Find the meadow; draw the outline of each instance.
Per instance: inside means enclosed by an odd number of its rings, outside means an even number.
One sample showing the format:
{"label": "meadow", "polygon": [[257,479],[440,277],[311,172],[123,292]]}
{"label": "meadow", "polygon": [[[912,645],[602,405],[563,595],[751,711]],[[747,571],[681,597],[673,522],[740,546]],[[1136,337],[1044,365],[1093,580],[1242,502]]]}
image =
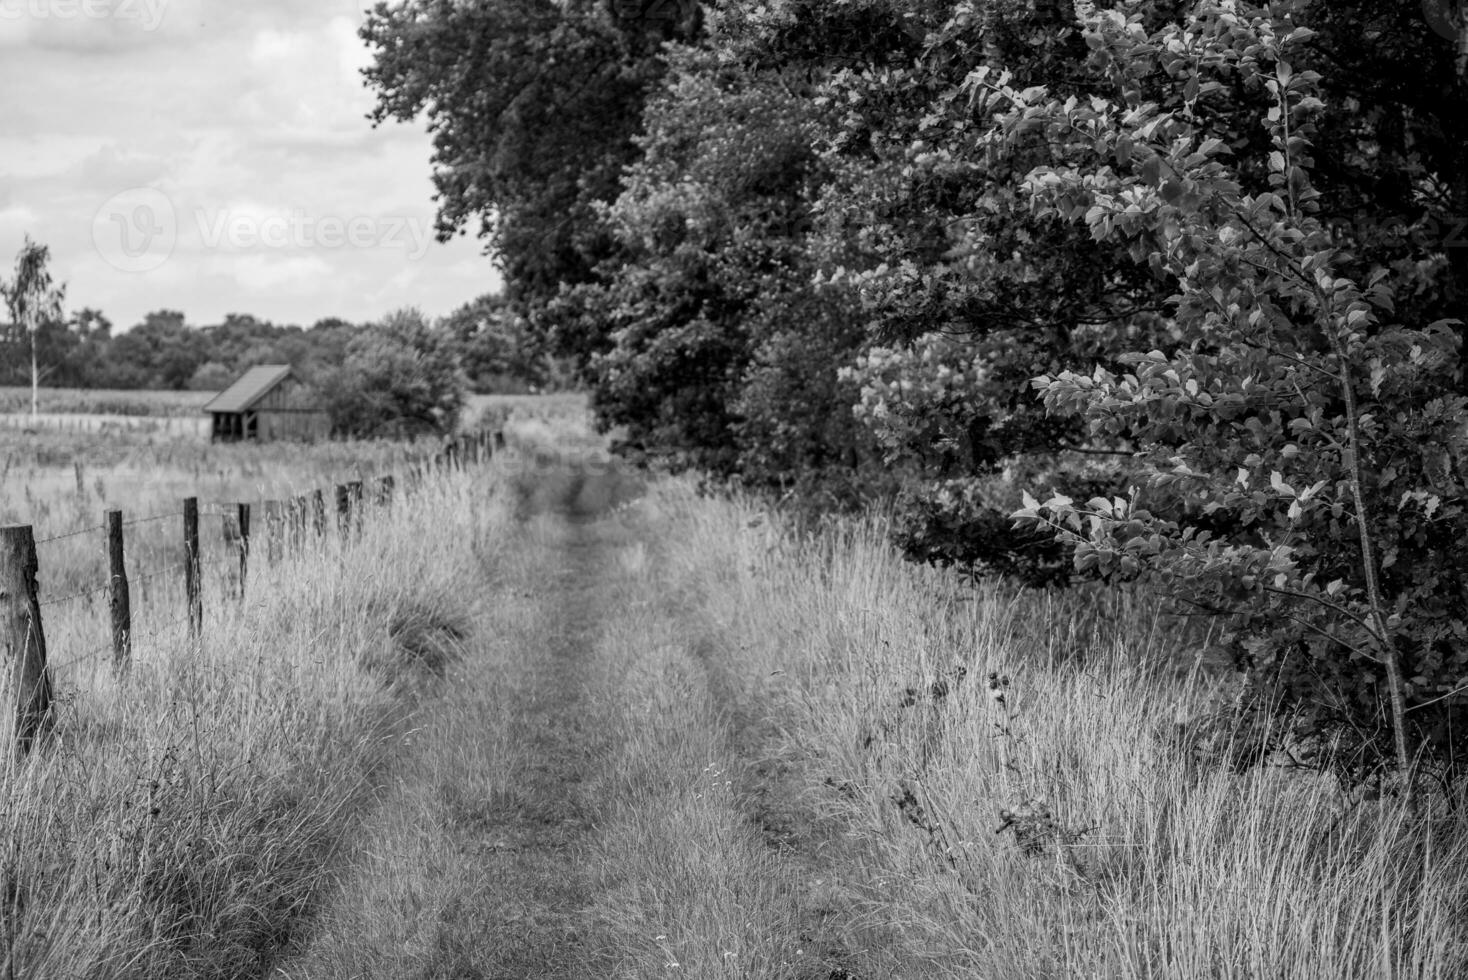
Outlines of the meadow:
{"label": "meadow", "polygon": [[[44,414],[73,414],[134,416],[150,418],[187,417],[197,416],[202,408],[218,392],[208,391],[186,391],[50,388],[42,387],[38,392],[38,410]],[[32,392],[28,386],[0,386],[0,414],[30,413]]]}
{"label": "meadow", "polygon": [[[1237,772],[1228,746],[1197,739],[1197,722],[1228,706],[1236,678],[1199,658],[1204,636],[1165,618],[1144,593],[1022,591],[1000,582],[971,586],[896,557],[879,516],[811,530],[752,500],[700,494],[690,480],[654,477],[634,493],[606,491],[595,475],[615,472],[574,401],[512,406],[508,450],[483,468],[438,474],[413,498],[376,513],[351,545],[332,534],[252,574],[242,601],[222,578],[207,585],[202,641],[163,625],[183,604],[175,585],[147,598],[133,668],[116,674],[104,658],[65,662],[104,628],[82,601],[45,609],[60,705],[47,747],[4,775],[4,954],[17,977],[458,976],[834,978],[1436,978],[1468,975],[1468,830],[1460,797],[1433,796],[1417,811],[1344,793],[1327,778],[1279,764]],[[8,519],[37,518],[56,531],[92,521],[104,504],[144,515],[192,491],[209,500],[278,493],[393,469],[404,446],[216,447],[149,438],[49,445],[33,435],[4,480]]]}

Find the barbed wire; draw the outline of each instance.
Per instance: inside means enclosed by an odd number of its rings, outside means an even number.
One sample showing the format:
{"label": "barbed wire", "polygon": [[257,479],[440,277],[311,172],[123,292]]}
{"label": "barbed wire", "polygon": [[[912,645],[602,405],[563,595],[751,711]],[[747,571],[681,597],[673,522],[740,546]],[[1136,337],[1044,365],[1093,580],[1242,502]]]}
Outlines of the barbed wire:
{"label": "barbed wire", "polygon": [[166,574],[173,573],[182,572],[186,563],[180,562],[160,568],[148,573],[133,576],[129,578],[129,585],[139,584],[159,577]]}
{"label": "barbed wire", "polygon": [[[58,661],[49,661],[47,667],[53,671],[82,664],[114,650],[110,640],[105,644],[95,647],[80,654]],[[165,632],[185,624],[190,620],[187,614],[145,631],[129,633],[129,645],[133,646],[140,640],[151,640],[159,638]]]}
{"label": "barbed wire", "polygon": [[131,636],[134,641],[138,639],[156,639],[164,633],[181,625],[186,625],[190,619],[190,614],[186,613],[182,616],[176,618],[152,629],[139,633],[135,633]]}
{"label": "barbed wire", "polygon": [[38,539],[34,542],[38,546],[56,542],[83,535],[90,534],[97,531],[106,531],[105,525],[96,525],[72,531]]}
{"label": "barbed wire", "polygon": [[109,643],[58,662],[54,661],[48,662],[48,668],[54,671],[84,663],[112,650],[112,645],[109,640]]}
{"label": "barbed wire", "polygon": [[84,589],[64,595],[38,601],[38,606],[44,608],[102,592],[111,588],[110,583],[88,589]]}
{"label": "barbed wire", "polygon": [[123,522],[123,527],[129,527],[166,519],[182,517],[182,511],[151,515],[140,518],[131,519]]}

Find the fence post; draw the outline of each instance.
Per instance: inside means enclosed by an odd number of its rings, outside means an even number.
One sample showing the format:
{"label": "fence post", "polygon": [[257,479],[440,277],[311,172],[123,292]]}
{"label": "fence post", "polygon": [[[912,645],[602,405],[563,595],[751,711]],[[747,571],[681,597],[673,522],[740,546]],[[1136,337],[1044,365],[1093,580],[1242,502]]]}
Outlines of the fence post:
{"label": "fence post", "polygon": [[239,580],[240,598],[244,599],[245,591],[250,544],[251,504],[241,501],[237,506],[237,520],[239,535],[238,543],[239,553]]}
{"label": "fence post", "polygon": [[201,637],[202,623],[201,570],[198,525],[198,499],[190,496],[183,501],[183,513],[185,556],[185,582],[188,607],[190,637],[196,641]]}
{"label": "fence post", "polygon": [[131,654],[131,618],[129,585],[126,573],[124,547],[123,514],[119,509],[106,510],[110,591],[109,596],[114,664],[119,670],[129,665]]}
{"label": "fence post", "polygon": [[38,568],[33,531],[29,525],[0,526],[0,653],[5,660],[0,666],[0,700],[13,720],[8,724],[0,724],[0,730],[10,733],[14,740],[8,747],[13,758],[27,753],[49,718],[52,695],[36,581]]}
{"label": "fence post", "polygon": [[351,530],[355,533],[360,533],[365,522],[364,503],[364,485],[362,480],[354,480],[347,483],[350,502],[350,522]]}
{"label": "fence post", "polygon": [[304,495],[292,498],[288,503],[288,544],[289,548],[299,554],[305,550],[307,538],[306,530],[307,526],[308,498]]}
{"label": "fence post", "polygon": [[267,550],[267,560],[269,564],[274,565],[280,561],[283,549],[282,540],[284,532],[284,519],[283,506],[281,500],[266,500],[263,505],[265,522]]}
{"label": "fence post", "polygon": [[315,532],[318,538],[325,535],[327,522],[326,507],[323,490],[316,488],[311,495],[311,502],[312,516]]}
{"label": "fence post", "polygon": [[350,531],[352,502],[349,484],[338,484],[335,488],[336,505],[338,528],[344,541],[348,538]]}

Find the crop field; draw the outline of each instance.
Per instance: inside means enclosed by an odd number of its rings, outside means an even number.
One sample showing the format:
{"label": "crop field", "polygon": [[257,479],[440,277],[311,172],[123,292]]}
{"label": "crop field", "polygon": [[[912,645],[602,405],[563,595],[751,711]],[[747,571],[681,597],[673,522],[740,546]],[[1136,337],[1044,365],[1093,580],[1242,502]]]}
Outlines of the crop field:
{"label": "crop field", "polygon": [[[38,407],[41,414],[63,414],[112,415],[151,417],[196,417],[201,409],[217,392],[202,391],[125,390],[54,388],[41,388],[38,393]],[[14,386],[0,386],[0,414],[29,414],[32,394],[30,387]]]}
{"label": "crop field", "polygon": [[[0,435],[7,429],[14,432],[47,431],[109,435],[123,432],[166,439],[209,440],[211,420],[201,409],[217,392],[56,389],[42,389],[38,404],[40,411],[34,418],[30,413],[30,389],[0,386]],[[584,411],[586,396],[577,392],[551,395],[470,395],[466,403],[461,424],[465,428],[495,428],[509,418],[551,417]]]}
{"label": "crop field", "polygon": [[[1393,801],[1350,798],[1325,779],[1277,765],[1235,773],[1227,747],[1198,741],[1190,725],[1228,701],[1233,677],[1199,660],[1205,637],[1166,619],[1142,596],[1086,589],[1054,593],[968,585],[898,560],[877,517],[803,531],[749,500],[698,494],[687,481],[626,473],[611,462],[574,399],[500,403],[508,447],[487,464],[442,471],[366,514],[358,533],[291,539],[276,555],[254,548],[243,596],[223,507],[406,470],[412,445],[229,446],[52,431],[4,438],[4,519],[36,526],[42,611],[56,699],[49,731],[24,763],[8,771],[0,818],[6,837],[5,953],[16,977],[709,977],[826,980],[835,977],[1453,977],[1468,969],[1468,826],[1444,800],[1412,814]],[[126,528],[136,621],[129,668],[111,665],[99,517],[111,506],[140,521]],[[201,498],[204,619],[197,639],[185,627],[178,500]]]}

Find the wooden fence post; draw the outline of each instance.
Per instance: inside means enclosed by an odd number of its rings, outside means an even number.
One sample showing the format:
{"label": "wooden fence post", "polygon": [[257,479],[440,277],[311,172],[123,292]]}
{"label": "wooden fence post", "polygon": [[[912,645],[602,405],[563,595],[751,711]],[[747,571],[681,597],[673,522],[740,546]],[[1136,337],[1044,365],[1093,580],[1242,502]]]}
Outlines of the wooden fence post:
{"label": "wooden fence post", "polygon": [[131,617],[129,584],[126,573],[124,547],[123,515],[119,509],[106,510],[110,591],[109,596],[114,664],[119,669],[125,668],[130,662],[131,652]]}
{"label": "wooden fence post", "polygon": [[297,554],[305,550],[307,538],[306,530],[307,526],[308,498],[304,495],[292,498],[288,503],[289,545]]}
{"label": "wooden fence post", "polygon": [[349,522],[353,533],[360,534],[365,521],[364,494],[364,485],[362,480],[353,480],[346,484],[348,491],[350,503]]}
{"label": "wooden fence post", "polygon": [[327,523],[326,508],[323,490],[316,488],[311,495],[311,501],[314,529],[318,538],[325,536]]}
{"label": "wooden fence post", "polygon": [[201,563],[200,558],[198,526],[198,501],[196,497],[185,498],[183,505],[184,542],[185,548],[185,582],[188,607],[190,637],[196,641],[201,637],[202,629]]}
{"label": "wooden fence post", "polygon": [[350,533],[351,513],[352,505],[350,487],[346,484],[338,484],[335,488],[336,505],[338,528],[343,540],[347,539]]}
{"label": "wooden fence post", "polygon": [[265,500],[263,506],[265,523],[267,550],[267,562],[273,566],[281,560],[283,550],[284,520],[283,506],[281,500]]}
{"label": "wooden fence post", "polygon": [[36,584],[38,565],[32,528],[27,525],[0,526],[0,655],[5,659],[0,666],[0,703],[11,718],[0,726],[0,743],[12,741],[7,747],[14,758],[28,752],[49,718],[52,694],[46,659],[46,649]]}
{"label": "wooden fence post", "polygon": [[251,505],[246,502],[239,502],[237,506],[237,521],[239,536],[238,540],[239,582],[240,598],[244,599],[246,582],[250,544]]}

